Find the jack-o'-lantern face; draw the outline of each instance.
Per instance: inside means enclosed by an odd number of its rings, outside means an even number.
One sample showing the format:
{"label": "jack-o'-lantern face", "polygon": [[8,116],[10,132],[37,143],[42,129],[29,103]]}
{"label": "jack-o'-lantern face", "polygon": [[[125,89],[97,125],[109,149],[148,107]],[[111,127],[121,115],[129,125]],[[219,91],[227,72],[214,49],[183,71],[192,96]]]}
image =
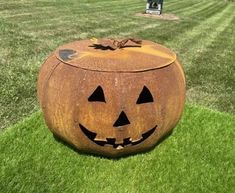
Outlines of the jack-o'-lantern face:
{"label": "jack-o'-lantern face", "polygon": [[[130,45],[123,47],[122,42],[114,43],[118,41],[105,41],[105,47],[101,47],[95,45],[89,40],[83,40],[70,43],[62,46],[55,51],[45,62],[40,71],[38,82],[38,96],[48,128],[55,134],[79,150],[88,153],[93,153],[112,157],[116,157],[145,151],[153,147],[167,134],[171,132],[178,122],[183,111],[185,98],[185,79],[183,70],[179,61],[174,53],[165,47],[150,41],[143,41],[141,46],[134,46]],[[111,46],[112,49],[105,49]]]}
{"label": "jack-o'-lantern face", "polygon": [[[112,133],[112,136],[107,136],[102,138],[102,139],[96,137],[99,136],[99,130],[94,130],[94,128],[89,128],[84,125],[81,123],[79,123],[79,126],[84,135],[93,143],[99,146],[107,147],[111,147],[115,149],[120,150],[127,147],[135,146],[142,143],[148,139],[157,129],[157,124],[154,125],[150,128],[143,128],[143,131],[141,128],[134,128],[131,126],[132,122],[130,121],[128,117],[129,117],[125,111],[121,110],[118,116],[114,121],[110,123],[110,130],[113,130],[113,132],[106,132],[108,133]],[[149,89],[145,86],[143,86],[143,89],[139,91],[139,94],[136,99],[135,102],[136,105],[144,105],[154,103],[154,99]],[[105,105],[107,104],[106,100],[105,93],[102,87],[98,86],[88,98],[87,101],[89,103],[99,103]],[[134,138],[130,135],[133,133],[134,135],[136,129],[138,129],[139,137],[140,138]],[[114,136],[117,132],[117,130],[119,135],[118,139]],[[128,133],[127,137],[125,135]],[[126,130],[130,130],[131,131],[126,131]],[[96,126],[99,127],[99,125]],[[121,138],[119,137],[122,136]]]}

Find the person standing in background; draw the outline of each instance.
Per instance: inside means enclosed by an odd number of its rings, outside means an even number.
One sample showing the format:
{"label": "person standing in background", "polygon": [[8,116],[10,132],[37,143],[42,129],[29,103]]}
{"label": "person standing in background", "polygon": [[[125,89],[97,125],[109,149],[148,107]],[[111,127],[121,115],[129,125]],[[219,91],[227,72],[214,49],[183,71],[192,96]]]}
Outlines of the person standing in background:
{"label": "person standing in background", "polygon": [[146,13],[152,13],[147,11],[150,9],[156,9],[156,12],[159,14],[163,13],[162,12],[163,4],[163,0],[154,0],[156,1],[152,0],[147,0],[146,9]]}
{"label": "person standing in background", "polygon": [[157,2],[157,6],[158,10],[160,13],[161,14],[162,13],[163,5],[163,0],[158,0]]}

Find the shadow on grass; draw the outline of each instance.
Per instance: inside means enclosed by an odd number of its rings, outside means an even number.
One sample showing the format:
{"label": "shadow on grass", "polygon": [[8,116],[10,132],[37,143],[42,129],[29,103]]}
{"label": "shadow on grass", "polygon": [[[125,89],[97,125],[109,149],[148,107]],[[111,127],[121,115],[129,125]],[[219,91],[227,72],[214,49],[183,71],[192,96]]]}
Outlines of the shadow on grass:
{"label": "shadow on grass", "polygon": [[95,154],[96,153],[89,153],[79,150],[73,145],[67,142],[61,137],[55,134],[53,134],[54,139],[59,143],[66,146],[68,148],[81,155],[97,157],[98,158],[107,159],[115,161],[117,161],[123,158],[125,158],[139,154],[145,154],[151,151],[157,146],[171,136],[173,132],[173,130],[166,134],[152,147],[148,149],[144,152],[131,153],[127,155],[123,155],[115,157],[108,156]]}

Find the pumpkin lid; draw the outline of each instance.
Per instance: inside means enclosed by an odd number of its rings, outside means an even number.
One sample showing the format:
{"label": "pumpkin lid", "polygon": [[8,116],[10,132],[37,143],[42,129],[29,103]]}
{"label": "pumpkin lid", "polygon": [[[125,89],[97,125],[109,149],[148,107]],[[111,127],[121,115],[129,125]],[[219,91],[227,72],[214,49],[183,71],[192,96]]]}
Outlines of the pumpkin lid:
{"label": "pumpkin lid", "polygon": [[133,44],[127,44],[129,45],[118,49],[110,49],[105,47],[101,47],[93,44],[92,40],[82,40],[80,41],[76,41],[62,46],[58,48],[55,52],[57,58],[64,63],[77,67],[89,70],[97,71],[116,72],[134,72],[145,71],[154,69],[164,67],[173,63],[176,59],[176,54],[167,48],[163,46],[150,41],[143,40],[141,46],[137,46]]}

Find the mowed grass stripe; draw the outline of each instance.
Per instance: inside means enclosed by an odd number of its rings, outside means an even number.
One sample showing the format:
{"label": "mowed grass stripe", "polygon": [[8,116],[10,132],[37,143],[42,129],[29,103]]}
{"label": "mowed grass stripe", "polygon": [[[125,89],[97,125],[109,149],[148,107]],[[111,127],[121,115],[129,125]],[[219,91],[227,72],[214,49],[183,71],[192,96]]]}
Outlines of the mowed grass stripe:
{"label": "mowed grass stripe", "polygon": [[[226,5],[225,3],[221,2],[212,2],[208,1],[207,3],[199,4],[201,5],[195,8],[193,8],[189,10],[183,10],[183,12],[180,11],[182,10],[177,11],[176,14],[181,13],[183,13],[184,16],[195,16],[195,15],[199,16],[199,18],[204,18],[204,13],[206,13],[208,17],[209,15],[209,11],[215,11],[216,6],[218,8],[219,5]],[[200,21],[200,20],[197,21],[201,22]],[[198,17],[196,18],[198,19]]]}
{"label": "mowed grass stripe", "polygon": [[[196,28],[203,22],[214,16],[216,14],[227,7],[227,4],[224,4],[224,5],[220,7],[215,5],[213,10],[208,11],[204,11],[201,15],[200,21],[198,18],[196,19],[192,19],[197,17],[193,15],[185,16],[182,15],[181,20],[180,22],[165,22],[165,21],[160,24],[162,24],[159,28],[150,30],[145,32],[144,34],[137,34],[147,39],[151,39],[157,42],[164,43],[162,44],[166,44],[169,42],[175,42],[178,37],[184,37],[184,35],[183,34],[188,32],[194,28]],[[200,8],[193,10],[197,12],[200,11]]]}
{"label": "mowed grass stripe", "polygon": [[[115,13],[120,13],[122,15],[130,15],[128,14],[134,11],[143,12],[145,11],[145,4],[143,3],[138,3],[138,5],[133,3],[132,6],[131,6],[124,4],[123,3],[122,9],[118,9],[117,12],[115,8],[115,10],[109,9],[111,10],[108,10],[108,12]],[[182,2],[180,5],[178,1],[170,2],[172,1],[165,3],[164,5],[164,9],[166,8],[168,10],[177,10],[183,6],[189,6],[193,3],[189,2]],[[103,10],[106,11],[107,11],[107,10]],[[125,11],[126,10],[128,11]]]}
{"label": "mowed grass stripe", "polygon": [[[184,59],[185,52],[187,49],[187,58],[189,58],[195,55],[195,50],[199,49],[200,48],[202,52],[203,50],[201,49],[206,49],[207,46],[210,45],[213,40],[217,37],[219,33],[225,29],[231,22],[233,20],[233,16],[231,16],[231,11],[234,7],[228,6],[223,10],[224,11],[218,12],[214,15],[206,20],[202,22],[198,25],[189,30],[188,30],[180,35],[175,37],[175,40],[171,42],[166,43],[181,53]],[[189,62],[191,61],[187,61],[187,65],[189,68]]]}
{"label": "mowed grass stripe", "polygon": [[214,2],[208,1],[203,4],[202,5],[200,1],[196,2],[192,2],[194,3],[188,1],[184,1],[186,2],[178,3],[175,8],[174,6],[173,9],[169,9],[168,11],[172,11],[174,13],[188,13],[194,10],[201,9],[204,7],[206,7]]}
{"label": "mowed grass stripe", "polygon": [[[38,17],[33,14],[32,17],[26,18],[28,17],[22,17],[21,25],[25,23],[27,27],[30,23],[35,24],[35,25],[31,26],[31,28],[38,27],[44,28],[44,24],[52,23],[56,26],[57,25],[65,26],[65,27],[69,26],[71,29],[71,22],[76,24],[75,20],[80,25],[85,25],[91,21],[92,19],[95,21],[97,17],[97,16],[102,15],[103,18],[103,19],[110,20],[110,17],[114,17],[112,16],[113,15],[108,13],[107,9],[102,10],[98,10],[92,6],[92,9],[88,11],[92,13],[89,15],[87,15],[87,11],[86,10],[85,12],[83,7],[78,9],[76,12],[71,15],[71,11],[73,12],[73,8],[72,10],[66,10],[64,13],[59,10],[56,10],[50,14],[47,15],[46,13],[43,14],[41,13],[42,18]],[[124,7],[120,5],[120,11]],[[46,21],[41,21],[45,19],[46,18],[47,16]],[[129,6],[128,3],[126,6],[130,7]],[[119,8],[115,7],[115,10]],[[109,17],[105,17],[108,15]],[[100,11],[101,13],[103,11],[101,15]]]}
{"label": "mowed grass stripe", "polygon": [[194,10],[201,9],[205,6],[208,6],[208,4],[211,5],[214,3],[210,1],[208,1],[202,5],[202,2],[198,1],[199,2],[192,3],[187,6],[184,5],[180,8],[174,11],[174,13],[187,13],[185,14],[190,13],[190,15],[193,11]]}
{"label": "mowed grass stripe", "polygon": [[0,176],[0,189],[4,192],[44,192],[90,192],[94,193],[98,192],[107,193],[113,192],[118,193],[129,192],[148,193],[159,192],[176,193],[201,192],[210,193],[215,192],[226,193],[234,190],[232,185],[234,174],[233,158],[234,132],[235,118],[230,115],[213,111],[200,107],[187,105],[182,119],[171,136],[149,152],[115,160],[94,156],[80,154],[74,151],[63,144],[57,142],[44,124],[41,114],[37,113],[13,127],[8,129],[0,135],[0,157],[1,161]]}
{"label": "mowed grass stripe", "polygon": [[[170,47],[176,47],[177,52],[180,54],[181,58],[186,70],[187,84],[191,91],[188,94],[189,101],[194,102],[208,106],[212,108],[216,106],[221,110],[227,109],[228,111],[233,112],[234,110],[232,103],[233,99],[230,87],[219,86],[225,79],[220,81],[220,83],[213,78],[210,78],[209,74],[215,77],[217,77],[217,72],[221,70],[212,71],[216,68],[216,64],[214,64],[213,60],[216,56],[216,52],[213,53],[213,50],[209,50],[214,54],[211,56],[207,51],[208,49],[214,42],[219,37],[223,36],[225,30],[231,28],[231,25],[234,19],[234,15],[231,16],[230,11],[234,8],[230,6],[222,12],[203,22],[200,25],[184,34],[175,42],[170,42]],[[204,53],[208,53],[208,58],[204,61],[200,59]],[[217,50],[217,54],[223,51],[225,47],[220,47],[220,51]],[[223,89],[229,89],[224,96]],[[196,71],[200,71],[200,73],[196,73],[193,69],[197,69]],[[225,71],[226,77],[230,73]],[[208,72],[207,76],[202,72]],[[198,58],[200,62],[196,62]],[[227,67],[226,63],[223,67]],[[223,41],[221,37],[220,41]],[[228,64],[229,67],[232,64]],[[195,78],[188,78],[193,77]]]}
{"label": "mowed grass stripe", "polygon": [[[51,17],[47,20],[48,21],[43,23],[42,27],[40,22],[33,26],[31,27],[32,29],[36,31],[36,28],[37,29],[44,28],[44,26],[43,25],[47,25],[47,23],[48,22],[52,23],[51,19],[52,21],[53,19],[53,25],[49,25],[49,30],[44,29],[40,30],[37,30],[38,32],[31,33],[29,34],[33,34],[37,36],[43,35],[44,36],[51,35],[51,36],[55,35],[52,33],[54,32],[56,28],[58,32],[59,31],[60,31],[67,27],[67,28],[72,30],[72,34],[73,32],[73,30],[71,28],[71,21],[73,21],[77,19],[76,16],[74,16],[75,18],[72,19],[71,16],[64,16],[62,13],[61,17],[58,17],[56,18]],[[76,23],[77,23],[78,26],[83,26],[87,24],[92,19],[88,18],[82,18],[84,19],[80,19],[79,22],[77,22],[76,21],[75,26],[72,28],[76,28]],[[107,21],[107,22],[111,22],[109,20],[109,17],[105,17],[103,18],[108,18]],[[144,24],[140,24],[139,27],[140,27]],[[135,25],[134,29],[138,28]],[[111,24],[110,24],[110,26],[116,26]],[[80,30],[78,30],[77,32],[78,34]],[[130,21],[126,21],[125,23],[129,22]],[[129,33],[123,33],[126,34],[131,34]],[[26,20],[27,21],[27,25],[28,25],[28,21]],[[34,28],[34,27],[35,25],[35,29]],[[140,29],[139,31],[141,31]],[[52,26],[54,27],[51,27]],[[27,28],[26,29],[27,31]]]}
{"label": "mowed grass stripe", "polygon": [[227,6],[231,6],[230,4],[223,2],[216,2],[218,3],[214,3],[213,5],[198,11],[194,12],[192,15],[194,19],[198,19],[199,23],[201,20],[201,18],[205,16],[205,12],[207,16],[208,17],[213,16],[216,12],[220,12],[226,8]]}
{"label": "mowed grass stripe", "polygon": [[[82,15],[84,14],[89,17],[89,16],[106,14],[106,13],[114,11],[120,12],[123,11],[123,7],[133,8],[140,4],[139,3],[135,1],[127,2],[124,4],[118,3],[116,4],[112,1],[111,3],[107,3],[107,1],[104,1],[104,6],[99,7],[96,3],[94,4],[91,3],[87,4],[80,4],[76,6],[72,6],[72,4],[65,6],[56,6],[56,2],[52,5],[54,6],[46,7],[48,6],[42,7],[36,7],[34,6],[32,7],[33,11],[27,12],[28,8],[25,9],[27,14],[25,15],[21,13],[24,12],[25,11],[20,9],[18,10],[20,13],[10,14],[12,15],[6,15],[6,18],[11,19],[11,17],[14,17],[23,16],[18,18],[13,18],[19,21],[26,19],[31,22],[33,22],[38,19],[43,20],[41,19],[46,19],[50,20],[52,18],[46,18],[52,14],[55,15],[60,18],[64,16],[65,15]],[[89,11],[90,15],[87,14]],[[115,9],[112,8],[115,7]]]}
{"label": "mowed grass stripe", "polygon": [[[222,30],[207,49],[198,56],[194,58],[192,62],[194,64],[188,72],[188,76],[193,77],[188,83],[189,88],[188,93],[188,98],[190,102],[192,102],[210,107],[217,106],[219,110],[223,111],[227,111],[233,113],[235,109],[235,97],[235,77],[234,70],[235,72],[234,59],[235,48],[233,45],[235,44],[234,39],[231,39],[235,27],[229,24],[223,31]],[[206,81],[202,75],[205,71],[207,72]],[[231,22],[231,23],[235,22],[235,16]],[[211,52],[213,52],[213,56],[209,56]],[[222,41],[224,46],[220,46]],[[203,101],[199,100],[202,96]],[[200,93],[200,95],[197,94]]]}
{"label": "mowed grass stripe", "polygon": [[[23,13],[22,17],[18,17],[17,13],[16,16],[18,18],[14,18],[14,22],[18,21],[22,23],[26,22],[27,25],[31,23],[36,23],[35,27],[40,26],[42,22],[40,22],[44,19],[47,19],[43,23],[47,22],[51,23],[52,21],[56,23],[54,24],[57,25],[57,22],[62,25],[68,25],[71,23],[72,19],[78,19],[80,24],[80,22],[84,21],[81,19],[75,17],[77,17],[81,16],[85,13],[87,13],[87,9],[85,12],[83,7],[80,8],[78,5],[78,8],[73,8],[69,10],[65,9],[60,10],[58,7],[55,7],[55,10],[45,11],[41,10],[38,12],[32,11],[32,16],[30,13],[28,16]],[[125,12],[129,15],[130,8],[135,8],[137,4],[131,5],[134,3],[127,4],[126,2],[124,5],[120,5],[115,7],[115,9],[107,9],[109,8],[104,6],[104,8],[100,10],[97,10],[96,5],[92,6],[89,10],[92,14],[91,13],[88,17],[90,21],[92,16],[93,18],[94,16],[94,10],[98,14],[104,15],[104,19],[107,13],[109,17],[116,17],[116,15],[113,16],[108,14],[109,12],[112,13],[117,13],[116,10],[118,10],[123,13],[121,14],[122,16]],[[127,7],[126,8],[128,11],[123,12],[123,7]],[[71,15],[67,16],[65,16],[72,12],[74,16],[72,17]],[[169,1],[166,7],[171,7],[168,5],[171,5]],[[16,17],[14,16],[16,15],[12,14],[8,17]],[[51,13],[55,13],[52,15],[56,16],[54,18],[51,14]],[[112,3],[109,7],[113,7]],[[179,8],[181,5],[178,3]],[[22,14],[22,10],[21,12],[18,14]],[[144,6],[140,4],[140,6],[142,6],[143,7]],[[178,9],[177,6],[176,9]],[[20,19],[19,21],[17,20]],[[43,24],[42,27],[43,29]]]}
{"label": "mowed grass stripe", "polygon": [[[125,31],[118,34],[120,36],[127,36],[131,34],[136,33],[152,28],[157,27],[162,24],[163,26],[164,24],[159,22],[153,21],[150,22],[154,24],[149,24],[148,20],[145,21],[148,23],[143,23],[142,21],[144,20],[138,20],[139,24],[137,25],[132,26],[128,23],[130,22],[132,18],[130,16],[130,19],[125,19],[125,22],[120,22],[120,21],[108,24],[110,25],[110,29],[105,30],[105,34],[103,35],[107,35],[107,31],[111,31],[110,30],[114,33],[111,34],[115,33],[115,31]],[[58,27],[57,30],[58,31],[59,31],[63,30],[67,25],[68,27],[72,24],[64,18],[62,19],[57,19],[63,22],[59,23],[61,22],[56,22],[58,23],[52,26],[54,27]],[[52,36],[54,35],[53,32],[55,29],[56,28],[51,28],[51,29],[45,32],[44,30],[36,32],[36,35],[43,35],[48,36],[46,35]],[[85,25],[89,19],[88,18],[83,20],[78,23],[78,27],[81,26]],[[74,28],[76,28],[76,23],[74,27],[66,30],[71,32],[68,33],[74,33]],[[87,35],[92,35],[90,31],[89,30]],[[108,19],[104,19],[105,21],[110,22],[110,20]],[[101,26],[103,26],[102,23],[105,23],[102,20]],[[85,27],[89,29],[89,27],[87,26]],[[102,30],[105,27],[101,27]],[[70,19],[70,17],[66,17],[69,19]],[[41,27],[39,23],[39,28]],[[118,28],[115,27],[118,26]],[[103,34],[99,35],[102,36],[102,35]]]}

